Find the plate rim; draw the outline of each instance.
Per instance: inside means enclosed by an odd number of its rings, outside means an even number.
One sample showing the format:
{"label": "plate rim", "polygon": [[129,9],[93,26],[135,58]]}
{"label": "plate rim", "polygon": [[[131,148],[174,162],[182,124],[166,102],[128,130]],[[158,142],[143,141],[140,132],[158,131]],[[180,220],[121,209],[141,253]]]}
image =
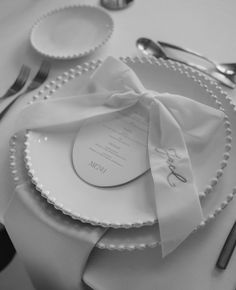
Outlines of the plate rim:
{"label": "plate rim", "polygon": [[[78,58],[88,55],[92,53],[96,50],[103,46],[109,39],[113,33],[114,29],[114,22],[112,18],[106,11],[104,8],[95,6],[94,5],[84,4],[77,4],[71,5],[73,4],[69,5],[65,5],[51,10],[42,15],[36,20],[32,26],[30,33],[30,42],[32,47],[39,53],[45,56],[50,58],[62,60],[66,60]],[[107,30],[107,34],[102,41],[95,45],[89,49],[83,52],[74,53],[70,54],[70,53],[64,55],[60,54],[54,54],[46,52],[43,50],[39,49],[36,43],[35,42],[35,32],[36,30],[45,19],[66,9],[80,8],[84,8],[85,7],[91,9],[98,10],[102,12],[108,18],[110,22],[109,29]]]}
{"label": "plate rim", "polygon": [[[32,130],[28,130],[26,134],[25,149],[25,162],[31,181],[35,184],[36,188],[47,201],[53,205],[57,209],[61,210],[64,214],[69,215],[74,219],[78,219],[83,222],[98,226],[116,228],[128,228],[141,227],[147,225],[151,225],[157,222],[157,220],[150,221],[146,222],[139,222],[135,223],[125,224],[106,222],[98,222],[95,218],[81,217],[78,215],[73,214],[71,210],[63,208],[63,204],[55,204],[54,199],[56,198],[49,198],[48,194],[44,193],[42,185],[38,183],[37,176],[35,176],[34,171],[31,165],[30,159],[28,155],[29,151],[27,138]],[[96,61],[92,61],[83,65],[76,66],[76,69],[72,69],[68,72],[63,74],[64,76],[57,81],[56,84],[55,89],[50,90],[48,95],[47,95],[46,99],[50,98],[53,93],[62,86],[69,81],[84,73],[90,70],[94,70],[97,66],[101,64],[101,59]],[[212,177],[206,187],[204,193],[200,194],[200,197],[203,198],[207,196],[211,192],[221,176],[225,167],[227,166],[228,156],[228,150],[224,149],[227,151],[223,152],[222,162],[220,162],[220,167],[215,170],[221,172],[221,175]],[[152,64],[158,63],[159,66],[160,64],[157,59],[150,60],[150,58],[122,58],[120,59],[126,62],[133,61],[133,62],[138,61],[142,64],[144,60]],[[217,97],[211,96],[215,99],[216,105],[218,101],[218,107],[221,106],[221,102],[219,102]],[[228,144],[225,140],[225,145],[230,145],[231,141],[229,139]],[[162,60],[160,61],[165,65],[168,61]],[[37,99],[39,96],[35,95],[33,99]],[[57,86],[57,82],[61,82],[61,85]],[[231,131],[229,127],[229,135],[231,135]],[[197,72],[194,68],[192,72]],[[187,76],[191,78],[187,72]],[[182,68],[186,66],[181,65]],[[170,64],[173,64],[172,60]],[[227,133],[227,129],[225,128],[225,129]],[[204,88],[204,84],[202,87]],[[227,122],[227,118],[225,121]],[[198,82],[198,80],[195,81]]]}

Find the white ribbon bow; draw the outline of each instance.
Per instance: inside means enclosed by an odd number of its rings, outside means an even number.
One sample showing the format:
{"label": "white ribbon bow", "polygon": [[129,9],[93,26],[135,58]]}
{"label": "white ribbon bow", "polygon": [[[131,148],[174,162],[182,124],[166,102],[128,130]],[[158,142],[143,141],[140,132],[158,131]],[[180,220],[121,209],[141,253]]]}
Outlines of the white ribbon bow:
{"label": "white ribbon bow", "polygon": [[197,102],[185,97],[166,93],[162,94],[145,89],[135,73],[124,63],[109,56],[90,78],[78,96],[68,97],[35,103],[22,111],[19,128],[35,128],[51,126],[62,126],[70,124],[75,124],[86,119],[123,110],[133,106],[139,101],[149,112],[149,122],[148,147],[150,166],[154,184],[157,216],[158,218],[163,257],[174,250],[193,230],[203,220],[203,216],[198,194],[194,179],[191,163],[186,144],[186,138],[192,139],[196,142],[204,143],[208,141],[225,117],[223,112]]}

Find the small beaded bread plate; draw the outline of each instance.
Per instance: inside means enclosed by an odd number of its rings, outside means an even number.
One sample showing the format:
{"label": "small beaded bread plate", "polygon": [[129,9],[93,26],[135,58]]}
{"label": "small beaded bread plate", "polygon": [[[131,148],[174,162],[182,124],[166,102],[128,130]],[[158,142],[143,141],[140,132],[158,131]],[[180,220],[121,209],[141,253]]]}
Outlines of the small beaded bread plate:
{"label": "small beaded bread plate", "polygon": [[42,16],[33,26],[30,38],[32,46],[40,53],[48,57],[60,59],[70,59],[84,56],[93,52],[103,45],[110,37],[113,31],[113,21],[109,14],[103,9],[92,6],[80,5],[68,6],[54,10]]}

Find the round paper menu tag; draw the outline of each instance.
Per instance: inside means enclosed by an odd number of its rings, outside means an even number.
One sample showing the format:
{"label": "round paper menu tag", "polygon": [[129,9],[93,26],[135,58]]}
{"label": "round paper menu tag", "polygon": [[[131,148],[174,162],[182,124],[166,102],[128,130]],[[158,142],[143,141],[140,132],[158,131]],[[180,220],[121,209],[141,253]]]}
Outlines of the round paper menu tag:
{"label": "round paper menu tag", "polygon": [[144,115],[138,110],[128,110],[114,113],[99,120],[95,118],[94,119],[83,123],[76,137],[73,148],[72,159],[74,168],[79,177],[91,185],[102,187],[109,187],[121,185],[131,181],[135,179],[144,173],[150,168],[149,161],[147,144],[148,136],[148,122]]}

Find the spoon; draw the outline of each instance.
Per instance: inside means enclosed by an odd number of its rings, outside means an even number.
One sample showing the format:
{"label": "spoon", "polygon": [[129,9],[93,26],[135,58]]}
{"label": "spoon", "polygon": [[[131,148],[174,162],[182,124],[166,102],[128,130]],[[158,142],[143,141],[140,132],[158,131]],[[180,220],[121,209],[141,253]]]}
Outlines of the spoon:
{"label": "spoon", "polygon": [[220,82],[224,85],[232,89],[235,88],[235,83],[231,80],[225,75],[220,72],[216,71],[209,72],[205,67],[196,64],[192,64],[192,63],[180,60],[167,56],[167,55],[163,48],[160,44],[156,43],[150,39],[142,37],[137,40],[136,43],[137,48],[145,55],[149,57],[151,56],[157,58],[169,59],[172,60],[177,61],[186,65],[191,66],[197,69],[198,70],[202,71],[209,76]]}
{"label": "spoon", "polygon": [[146,38],[139,38],[136,43],[137,46],[140,51],[142,51],[143,54],[149,56],[153,56],[157,58],[161,58],[166,59],[168,58],[167,55],[162,47],[157,43],[156,43],[150,39]]}
{"label": "spoon", "polygon": [[236,63],[223,63],[219,64],[212,60],[211,60],[204,56],[196,52],[189,49],[161,41],[156,42],[161,46],[185,52],[196,56],[203,59],[214,66],[218,71],[224,74],[229,77],[233,81],[235,80],[231,77],[234,77],[236,74]]}

